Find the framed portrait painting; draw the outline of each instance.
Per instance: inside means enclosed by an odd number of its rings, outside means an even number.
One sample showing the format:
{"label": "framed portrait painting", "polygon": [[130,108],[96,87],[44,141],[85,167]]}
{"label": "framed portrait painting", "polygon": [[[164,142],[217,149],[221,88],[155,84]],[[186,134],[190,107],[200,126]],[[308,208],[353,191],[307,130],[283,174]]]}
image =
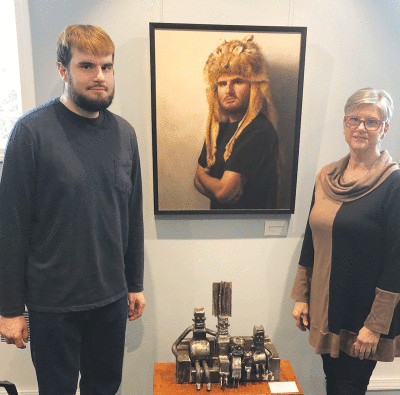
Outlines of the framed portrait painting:
{"label": "framed portrait painting", "polygon": [[150,23],[150,47],[152,90],[152,120],[154,207],[155,214],[281,214],[294,212],[296,189],[306,41],[306,27],[207,25]]}

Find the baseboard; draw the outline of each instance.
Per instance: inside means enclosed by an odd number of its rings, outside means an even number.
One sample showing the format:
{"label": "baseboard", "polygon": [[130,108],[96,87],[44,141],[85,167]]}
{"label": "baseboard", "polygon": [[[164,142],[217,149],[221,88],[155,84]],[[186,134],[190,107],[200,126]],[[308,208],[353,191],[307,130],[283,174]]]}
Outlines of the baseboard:
{"label": "baseboard", "polygon": [[400,390],[400,378],[372,378],[370,381],[368,388],[368,391],[375,391],[396,390]]}
{"label": "baseboard", "polygon": [[[22,391],[18,390],[18,394],[21,395],[38,395],[38,390],[28,390]],[[0,395],[7,395],[7,393],[4,389],[0,389]]]}
{"label": "baseboard", "polygon": [[[38,390],[18,390],[17,388],[19,395],[38,395]],[[7,395],[7,393],[2,387],[0,390],[0,395]],[[79,390],[76,394],[77,395],[81,394],[80,393]]]}
{"label": "baseboard", "polygon": [[[368,391],[383,391],[388,390],[386,391],[400,390],[400,378],[386,378],[378,379],[380,378],[371,379],[368,387]],[[38,390],[18,390],[19,395],[38,395]],[[7,392],[1,388],[0,391],[0,395],[7,395]],[[79,395],[79,390],[75,395]]]}
{"label": "baseboard", "polygon": [[[368,391],[387,391],[400,390],[400,378],[375,378],[371,379],[368,387]],[[38,390],[19,390],[18,393],[20,395],[38,395]],[[0,395],[7,395],[7,392],[2,388],[0,388]],[[79,390],[76,395],[80,394]]]}

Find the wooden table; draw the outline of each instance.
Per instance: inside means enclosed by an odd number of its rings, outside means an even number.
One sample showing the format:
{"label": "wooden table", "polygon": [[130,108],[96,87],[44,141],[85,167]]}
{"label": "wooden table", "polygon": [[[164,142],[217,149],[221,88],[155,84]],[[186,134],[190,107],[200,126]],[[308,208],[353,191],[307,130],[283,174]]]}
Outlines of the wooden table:
{"label": "wooden table", "polygon": [[[197,391],[195,384],[177,384],[175,374],[175,363],[156,363],[154,367],[154,372],[153,395],[193,395],[205,393],[212,395],[219,394],[264,395],[272,394],[268,382],[246,383],[240,383],[237,388],[227,388],[221,389],[219,383],[213,383],[211,392],[208,392],[204,383],[200,391]],[[304,395],[296,378],[288,360],[281,360],[280,369],[281,367],[279,382],[295,382],[299,392],[289,392],[283,394],[285,395]]]}

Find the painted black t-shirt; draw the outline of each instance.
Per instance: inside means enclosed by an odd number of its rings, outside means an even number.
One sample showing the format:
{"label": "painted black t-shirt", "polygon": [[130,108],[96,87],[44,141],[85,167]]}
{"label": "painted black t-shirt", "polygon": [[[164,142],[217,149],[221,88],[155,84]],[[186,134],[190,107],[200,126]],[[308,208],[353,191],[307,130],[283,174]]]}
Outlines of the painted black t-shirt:
{"label": "painted black t-shirt", "polygon": [[[277,134],[274,128],[267,118],[260,113],[242,132],[234,144],[230,157],[225,161],[224,156],[225,148],[237,129],[239,123],[221,123],[217,141],[216,159],[215,163],[210,169],[209,175],[220,180],[226,170],[238,173],[245,177],[247,181],[243,189],[243,196],[234,204],[224,204],[212,199],[210,209],[277,209],[277,200],[278,178],[277,170],[279,154],[279,146]],[[198,161],[200,166],[207,167],[206,150],[204,145]]]}

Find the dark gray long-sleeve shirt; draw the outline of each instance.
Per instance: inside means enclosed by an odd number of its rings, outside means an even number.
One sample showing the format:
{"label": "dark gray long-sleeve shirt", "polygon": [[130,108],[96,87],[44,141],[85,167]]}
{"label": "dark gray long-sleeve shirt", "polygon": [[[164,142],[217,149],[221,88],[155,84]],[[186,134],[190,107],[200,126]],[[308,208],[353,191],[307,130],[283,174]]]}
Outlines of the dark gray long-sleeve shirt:
{"label": "dark gray long-sleeve shirt", "polygon": [[22,314],[25,304],[32,310],[47,312],[61,312],[86,310],[106,305],[122,297],[128,292],[139,292],[143,290],[143,233],[142,192],[139,156],[135,133],[128,122],[106,110],[96,119],[83,118],[69,110],[57,99],[26,113],[16,124],[11,134],[6,150],[0,187],[0,314],[4,316],[14,316]]}

